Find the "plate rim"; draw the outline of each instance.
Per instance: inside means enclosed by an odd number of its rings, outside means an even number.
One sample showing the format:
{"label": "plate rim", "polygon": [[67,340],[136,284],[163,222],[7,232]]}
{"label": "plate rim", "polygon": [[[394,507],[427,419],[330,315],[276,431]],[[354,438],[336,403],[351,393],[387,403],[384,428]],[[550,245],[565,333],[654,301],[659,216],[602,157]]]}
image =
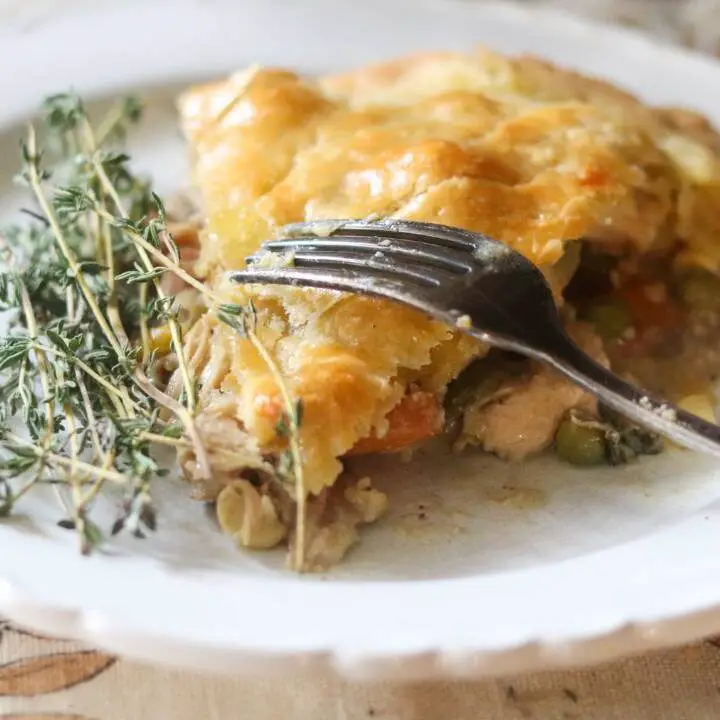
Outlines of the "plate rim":
{"label": "plate rim", "polygon": [[[558,666],[595,663],[623,654],[693,640],[720,630],[720,587],[707,578],[720,568],[720,561],[700,563],[684,572],[685,592],[673,592],[668,583],[678,578],[665,576],[663,587],[669,594],[651,612],[616,608],[566,632],[549,630],[488,639],[470,628],[465,638],[459,633],[444,639],[423,633],[416,641],[406,634],[400,641],[381,636],[353,644],[350,634],[336,641],[304,636],[285,646],[266,646],[257,636],[240,643],[236,635],[225,643],[218,634],[211,642],[186,634],[154,633],[140,622],[95,609],[79,600],[60,606],[28,587],[11,572],[5,573],[0,559],[0,611],[14,622],[50,634],[75,638],[129,657],[196,669],[263,674],[297,668],[333,670],[349,677],[367,679],[414,679],[443,676],[486,676]],[[417,13],[451,12],[468,19],[492,18],[508,26],[532,25],[540,31],[579,42],[592,35],[600,48],[615,47],[619,56],[647,53],[679,67],[702,86],[705,77],[720,81],[720,65],[704,56],[679,48],[667,47],[653,39],[622,28],[575,18],[553,10],[490,2],[474,5],[454,0],[396,0],[396,7]],[[123,76],[107,72],[113,62],[116,71],[120,58],[108,52],[90,67],[78,48],[71,50],[68,63],[41,74],[38,61],[20,62],[19,73],[27,72],[32,82],[20,89],[10,73],[0,80],[0,93],[12,99],[0,118],[0,129],[30,114],[38,97],[57,90],[66,74],[85,67],[73,81],[83,93],[113,92],[133,84],[193,77],[192,61],[161,60],[155,48],[150,53],[151,70],[135,61]],[[0,30],[0,62],[27,57],[38,42],[60,51],[52,34],[70,33],[86,40],[98,23],[113,25],[118,33],[131,30],[140,2],[131,0],[119,8],[102,5],[77,7],[31,28],[11,27]],[[202,14],[211,11],[238,17],[245,13],[266,18],[270,1],[182,0],[173,4],[172,26],[175,30],[200,19],[208,29],[214,25]],[[445,592],[440,593],[427,582],[424,589],[439,609],[454,592],[468,593],[476,600],[482,600],[482,583],[442,581]],[[168,9],[164,0],[142,2],[142,11],[149,26]],[[229,56],[227,49],[209,49],[205,70],[219,72]],[[304,0],[303,9],[315,8],[318,12],[337,13],[339,4],[326,0]],[[632,586],[639,591],[664,577],[659,567]],[[382,0],[365,0],[363,13],[388,11]],[[340,582],[338,595],[353,602],[353,590]],[[373,590],[363,583],[379,604],[385,589],[382,582]],[[272,12],[294,12],[290,3],[275,3]],[[603,564],[603,551],[581,560]],[[557,563],[564,583],[569,563]],[[263,596],[260,586],[266,581],[246,581]],[[502,576],[510,583],[525,570]],[[318,597],[304,585],[306,598]],[[280,580],[269,584],[302,585]],[[553,595],[539,593],[544,602]],[[405,588],[400,594],[411,599]]]}

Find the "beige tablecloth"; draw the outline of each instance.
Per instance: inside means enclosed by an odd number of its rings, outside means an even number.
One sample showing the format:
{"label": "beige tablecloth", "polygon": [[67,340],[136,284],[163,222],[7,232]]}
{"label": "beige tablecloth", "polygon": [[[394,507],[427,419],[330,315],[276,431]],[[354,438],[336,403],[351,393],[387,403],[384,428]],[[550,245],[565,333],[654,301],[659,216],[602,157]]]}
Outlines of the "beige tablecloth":
{"label": "beige tablecloth", "polygon": [[[0,720],[228,720],[273,720],[282,718],[356,720],[369,718],[407,720],[698,720],[720,718],[720,642],[709,640],[700,644],[579,671],[546,673],[481,682],[430,683],[405,685],[353,685],[332,677],[296,678],[263,681],[209,677],[130,662],[68,642],[46,639],[24,633],[0,621]],[[651,30],[669,41],[688,44],[720,56],[720,0],[527,0]],[[70,5],[88,4],[93,0],[0,0],[0,21],[25,24],[49,20]]]}
{"label": "beige tablecloth", "polygon": [[5,627],[0,642],[0,720],[258,720],[622,720],[699,720],[720,718],[720,643],[713,641],[580,671],[546,673],[481,682],[432,683],[391,685],[354,685],[330,677],[293,677],[264,681],[208,677],[126,661],[70,643],[39,638]]}

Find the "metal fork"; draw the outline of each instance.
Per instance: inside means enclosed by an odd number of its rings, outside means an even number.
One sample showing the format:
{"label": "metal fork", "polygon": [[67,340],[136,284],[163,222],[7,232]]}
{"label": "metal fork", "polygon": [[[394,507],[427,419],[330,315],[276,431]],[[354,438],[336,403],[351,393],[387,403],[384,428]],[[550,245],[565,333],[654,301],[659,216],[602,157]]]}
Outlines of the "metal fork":
{"label": "metal fork", "polygon": [[[546,363],[623,415],[687,447],[720,456],[720,428],[630,384],[593,360],[572,341],[564,330],[547,282],[537,267],[509,246],[476,233],[443,225],[397,220],[321,220],[284,226],[281,239],[266,242],[259,253],[248,258],[248,268],[229,273],[237,283],[285,284],[329,289],[382,297],[409,305],[492,346],[518,353]],[[257,264],[267,253],[288,254],[289,267]]]}

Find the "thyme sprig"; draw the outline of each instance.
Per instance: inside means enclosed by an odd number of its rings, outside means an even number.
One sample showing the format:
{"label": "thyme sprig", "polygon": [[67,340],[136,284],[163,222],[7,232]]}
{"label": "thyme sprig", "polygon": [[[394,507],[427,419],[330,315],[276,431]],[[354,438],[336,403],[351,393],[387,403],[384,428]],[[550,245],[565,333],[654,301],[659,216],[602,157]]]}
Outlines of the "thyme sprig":
{"label": "thyme sprig", "polygon": [[[157,521],[151,493],[151,480],[166,473],[150,453],[154,444],[192,450],[201,479],[210,477],[210,463],[195,425],[198,386],[183,351],[183,328],[175,299],[163,291],[162,276],[170,271],[204,296],[207,305],[222,320],[247,338],[266,364],[277,385],[285,410],[276,430],[288,446],[277,471],[295,483],[297,506],[296,568],[303,568],[305,539],[305,495],[299,434],[303,406],[293,401],[278,367],[258,336],[256,308],[222,303],[220,296],[180,267],[180,254],[168,229],[164,205],[146,181],[134,175],[119,144],[141,116],[141,106],[134,97],[120,101],[94,128],[81,100],[65,93],[46,100],[41,133],[45,155],[35,128],[31,126],[22,148],[23,168],[19,181],[28,187],[35,204],[23,211],[29,222],[7,228],[0,236],[0,310],[9,311],[9,332],[0,341],[0,516],[9,515],[19,500],[36,486],[53,485],[67,515],[58,525],[77,531],[84,554],[102,543],[107,533],[90,518],[95,501],[107,484],[119,486],[125,494],[121,510],[109,533],[128,531],[139,538],[156,529]],[[152,379],[155,355],[151,346],[150,323],[166,324],[182,384],[180,398],[171,397]]]}
{"label": "thyme sprig", "polygon": [[[46,101],[42,131],[47,154],[43,156],[35,127],[30,127],[22,148],[23,170],[18,179],[28,187],[35,204],[24,213],[31,222],[5,229],[1,243],[4,269],[0,276],[0,308],[9,311],[9,332],[0,342],[0,513],[10,514],[19,500],[34,487],[46,484],[55,486],[68,515],[59,525],[77,530],[82,551],[86,553],[103,541],[105,534],[89,516],[95,501],[107,482],[121,487],[126,497],[120,517],[113,530],[128,528],[137,535],[154,528],[150,481],[162,471],[150,452],[150,445],[160,440],[173,441],[176,423],[160,419],[157,406],[169,406],[181,423],[192,424],[191,410],[181,408],[158,387],[149,393],[144,355],[134,342],[146,310],[139,289],[116,277],[137,262],[138,252],[131,239],[100,217],[95,209],[112,206],[118,216],[146,227],[161,210],[145,182],[134,177],[127,167],[127,157],[111,146],[139,117],[139,104],[133,100],[122,101],[101,124],[103,144],[97,142],[84,107],[75,96],[59,95]],[[175,352],[181,351],[181,337],[177,334]]]}

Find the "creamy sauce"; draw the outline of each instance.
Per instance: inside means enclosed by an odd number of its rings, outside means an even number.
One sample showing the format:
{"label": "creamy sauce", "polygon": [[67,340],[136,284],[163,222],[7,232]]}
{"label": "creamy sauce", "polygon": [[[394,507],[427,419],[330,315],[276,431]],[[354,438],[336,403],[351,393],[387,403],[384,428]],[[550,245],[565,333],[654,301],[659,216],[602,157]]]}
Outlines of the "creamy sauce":
{"label": "creamy sauce", "polygon": [[517,509],[525,509],[529,510],[544,507],[548,502],[548,498],[547,493],[537,488],[516,486],[502,486],[504,487],[485,490],[485,496],[492,502]]}

